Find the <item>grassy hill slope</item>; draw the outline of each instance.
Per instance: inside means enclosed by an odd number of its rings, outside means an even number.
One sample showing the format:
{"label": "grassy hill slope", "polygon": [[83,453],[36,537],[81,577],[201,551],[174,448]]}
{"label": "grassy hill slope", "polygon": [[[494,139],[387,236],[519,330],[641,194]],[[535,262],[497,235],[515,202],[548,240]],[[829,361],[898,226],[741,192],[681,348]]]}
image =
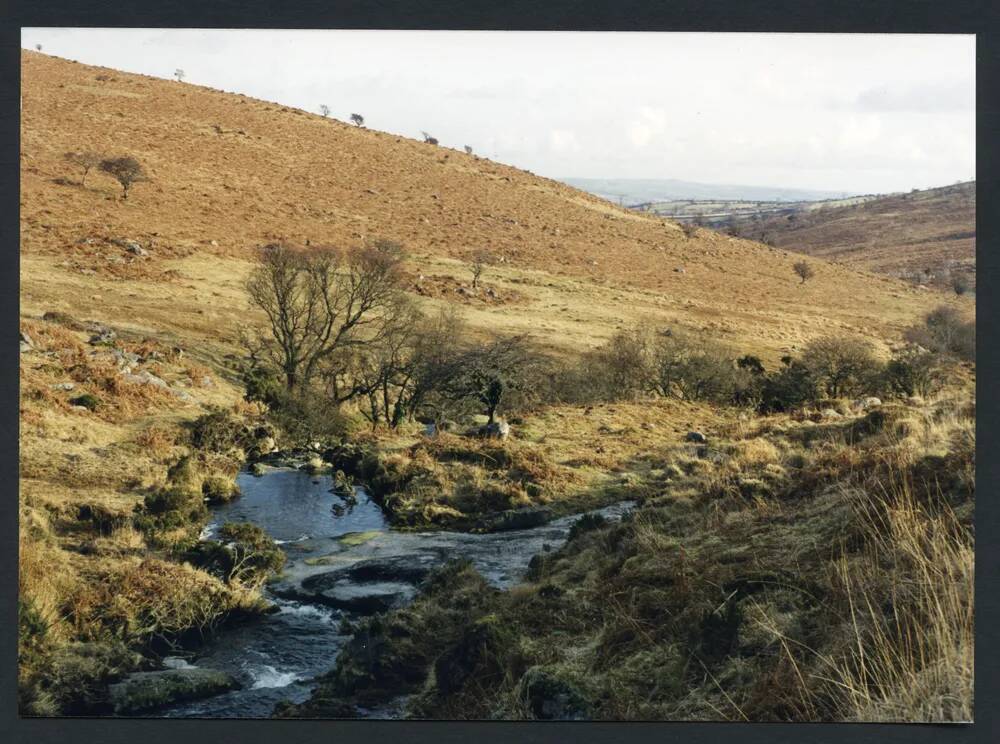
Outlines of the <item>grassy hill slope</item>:
{"label": "grassy hill slope", "polygon": [[887,196],[860,204],[768,217],[758,221],[745,220],[736,224],[739,234],[757,239],[765,239],[777,246],[839,263],[853,268],[913,279],[926,284],[949,286],[954,276],[966,277],[973,285],[975,280],[975,211],[976,189],[975,181],[945,187]]}
{"label": "grassy hill slope", "polygon": [[[928,300],[906,285],[834,265],[817,264],[817,278],[801,287],[791,269],[795,254],[703,230],[688,239],[675,223],[653,216],[637,215],[562,184],[484,159],[234,94],[92,67],[24,51],[22,142],[22,303],[27,313],[56,309],[115,317],[137,326],[213,339],[246,317],[239,289],[253,247],[275,239],[349,246],[375,237],[399,240],[410,253],[414,280],[433,301],[464,301],[474,324],[502,331],[532,330],[567,348],[588,347],[635,318],[654,318],[711,334],[774,359],[812,336],[838,328],[880,339],[893,337],[927,308]],[[93,171],[82,187],[81,174],[61,159],[65,151],[85,149],[135,156],[145,165],[153,181],[137,185],[127,201],[120,200],[118,184]],[[468,302],[455,289],[469,280],[466,257],[483,247],[505,259],[485,280],[514,302]],[[107,240],[130,238],[150,249],[141,262]],[[130,293],[119,290],[129,278]]]}

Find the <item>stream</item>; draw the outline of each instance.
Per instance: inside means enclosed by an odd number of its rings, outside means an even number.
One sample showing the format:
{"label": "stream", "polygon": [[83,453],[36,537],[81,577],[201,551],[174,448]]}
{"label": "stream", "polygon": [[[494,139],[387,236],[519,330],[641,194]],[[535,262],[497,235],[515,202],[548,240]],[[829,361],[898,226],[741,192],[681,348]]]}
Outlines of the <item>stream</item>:
{"label": "stream", "polygon": [[[314,687],[312,679],[334,668],[337,654],[351,637],[340,633],[341,620],[404,604],[414,597],[418,582],[428,570],[449,560],[467,558],[494,585],[505,589],[521,580],[532,556],[561,546],[579,515],[568,516],[531,529],[483,534],[391,531],[381,510],[360,486],[355,488],[354,504],[335,494],[331,477],[289,469],[270,469],[259,477],[242,472],[237,480],[243,496],[212,510],[212,519],[203,532],[203,539],[210,539],[224,522],[251,521],[266,530],[288,555],[281,577],[264,588],[265,597],[277,606],[277,612],[225,628],[190,658],[169,660],[170,664],[219,669],[235,676],[243,688],[205,699],[174,704],[155,714],[168,717],[240,718],[269,717],[278,701],[304,702]],[[610,519],[620,518],[633,504],[626,501],[597,511]],[[395,718],[401,712],[392,707],[360,711],[370,718]]]}

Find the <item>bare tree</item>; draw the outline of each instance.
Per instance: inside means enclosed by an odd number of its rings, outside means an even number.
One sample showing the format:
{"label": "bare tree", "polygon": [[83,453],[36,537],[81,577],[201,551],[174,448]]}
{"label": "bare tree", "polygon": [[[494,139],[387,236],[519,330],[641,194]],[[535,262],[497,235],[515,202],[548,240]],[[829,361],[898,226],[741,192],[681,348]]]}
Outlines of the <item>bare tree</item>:
{"label": "bare tree", "polygon": [[[331,248],[300,249],[280,244],[267,245],[260,251],[258,263],[247,282],[246,289],[252,303],[265,312],[268,322],[258,353],[280,371],[290,392],[308,383],[325,363],[340,363],[333,357],[352,353],[359,345],[379,343],[388,333],[401,305],[400,274],[401,251],[396,244],[381,241],[373,247],[353,250],[344,255]],[[338,389],[338,379],[334,374],[331,394],[336,399],[346,399],[357,393]]]}
{"label": "bare tree", "polygon": [[127,199],[130,187],[135,183],[149,181],[148,177],[138,160],[128,156],[122,157],[102,160],[99,165],[100,169],[115,178],[123,188],[123,199]]}
{"label": "bare tree", "polygon": [[321,114],[324,118],[329,116],[330,112],[329,106],[325,104],[320,104],[320,110]]}
{"label": "bare tree", "polygon": [[793,264],[793,270],[800,278],[802,283],[813,277],[815,274],[814,270],[810,264],[803,260],[804,261],[799,261]]}
{"label": "bare tree", "polygon": [[421,133],[424,139],[424,142],[428,144],[437,145],[439,144],[438,140],[427,132],[423,130]]}
{"label": "bare tree", "polygon": [[361,114],[353,113],[350,115],[350,119],[356,126],[360,127],[364,125],[364,118]]}
{"label": "bare tree", "polygon": [[186,74],[184,70],[180,68],[176,68],[173,75],[177,78],[178,82],[182,82]]}
{"label": "bare tree", "polygon": [[473,148],[468,145],[464,145],[464,150],[467,155],[473,155]]}
{"label": "bare tree", "polygon": [[99,154],[91,151],[85,151],[83,152],[68,152],[64,154],[64,160],[73,165],[83,169],[83,176],[81,180],[81,185],[85,185],[85,181],[90,169],[100,166],[103,157]]}
{"label": "bare tree", "polygon": [[525,335],[497,339],[482,346],[474,346],[457,356],[452,366],[453,374],[443,382],[444,389],[457,399],[470,399],[482,405],[489,424],[493,424],[500,407],[515,397],[528,398],[542,386],[539,379],[540,357],[531,347]]}
{"label": "bare tree", "polygon": [[494,258],[492,254],[485,250],[479,250],[474,252],[471,258],[471,269],[473,277],[472,288],[478,288],[480,278],[488,266],[492,266],[494,262]]}

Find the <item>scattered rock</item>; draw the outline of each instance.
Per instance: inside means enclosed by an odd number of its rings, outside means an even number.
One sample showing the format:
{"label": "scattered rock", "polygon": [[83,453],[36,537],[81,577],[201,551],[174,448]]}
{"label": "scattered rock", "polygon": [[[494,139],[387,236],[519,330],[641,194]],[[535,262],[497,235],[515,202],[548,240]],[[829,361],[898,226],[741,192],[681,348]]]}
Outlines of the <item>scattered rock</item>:
{"label": "scattered rock", "polygon": [[64,382],[62,383],[57,383],[50,386],[53,390],[67,391],[71,391],[75,388],[75,384],[72,382]]}
{"label": "scattered rock", "polygon": [[280,596],[303,601],[312,602],[363,615],[369,615],[385,612],[408,603],[416,594],[416,588],[409,583],[395,582],[374,582],[358,584],[343,576],[340,571],[311,576],[304,580],[301,585],[286,588],[274,587],[274,592]]}
{"label": "scattered rock", "polygon": [[483,518],[479,524],[479,529],[484,531],[495,532],[527,529],[543,525],[552,519],[552,512],[547,507],[527,507],[520,509],[503,511]]}
{"label": "scattered rock", "polygon": [[20,349],[20,353],[32,351],[34,347],[34,342],[28,333],[22,330],[19,335]]}
{"label": "scattered rock", "polygon": [[821,416],[824,418],[833,419],[840,418],[841,414],[837,411],[831,408],[826,408],[821,411]]}
{"label": "scattered rock", "polygon": [[134,384],[138,384],[151,385],[165,389],[169,389],[169,385],[162,379],[145,370],[135,374],[125,373],[121,376],[128,382]]}
{"label": "scattered rock", "polygon": [[686,272],[684,268],[682,267],[675,267],[674,272],[676,273],[685,274]]}
{"label": "scattered rock", "polygon": [[856,407],[866,410],[876,407],[882,406],[882,401],[877,397],[867,397],[856,402]]}
{"label": "scattered rock", "polygon": [[108,327],[98,326],[95,333],[91,337],[89,340],[90,345],[111,344],[116,340],[117,336],[116,332]]}
{"label": "scattered rock", "polygon": [[586,700],[576,686],[558,677],[551,672],[539,667],[533,667],[524,674],[519,684],[520,694],[536,719],[547,720],[583,720],[587,715],[588,704]]}
{"label": "scattered rock", "polygon": [[490,438],[497,438],[505,441],[509,436],[510,432],[510,426],[506,421],[500,420],[484,425],[478,429],[479,436]]}
{"label": "scattered rock", "polygon": [[185,667],[153,672],[140,672],[129,675],[124,680],[109,686],[110,699],[116,714],[125,715],[153,709],[177,702],[205,698],[235,689],[239,689],[240,685],[234,677],[222,671],[192,667]]}

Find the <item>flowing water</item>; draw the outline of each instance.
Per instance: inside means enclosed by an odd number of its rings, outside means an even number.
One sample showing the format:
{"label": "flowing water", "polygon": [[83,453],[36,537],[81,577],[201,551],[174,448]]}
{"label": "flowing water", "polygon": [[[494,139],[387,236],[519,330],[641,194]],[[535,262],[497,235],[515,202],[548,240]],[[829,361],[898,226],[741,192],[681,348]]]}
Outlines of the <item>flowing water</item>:
{"label": "flowing water", "polygon": [[[576,517],[566,517],[532,529],[485,534],[446,532],[391,532],[380,509],[359,486],[352,501],[345,501],[333,491],[332,478],[288,469],[273,469],[258,477],[242,473],[238,480],[243,496],[216,509],[202,537],[210,538],[224,522],[248,521],[261,526],[282,548],[289,558],[280,581],[264,590],[268,599],[276,604],[277,612],[224,629],[192,658],[171,662],[227,671],[239,680],[243,688],[207,699],[177,704],[159,712],[167,717],[268,717],[278,701],[303,702],[313,687],[312,679],[334,667],[337,653],[350,638],[338,632],[343,617],[357,617],[302,589],[311,579],[346,569],[360,561],[376,562],[394,558],[405,565],[438,565],[455,558],[468,558],[489,581],[502,589],[520,581],[532,556],[563,544]],[[402,583],[338,582],[337,592],[364,595],[381,591],[403,601],[413,595],[414,587]],[[599,510],[609,518],[617,518],[632,505],[626,502]],[[391,707],[362,713],[377,718],[392,718],[400,713]]]}

